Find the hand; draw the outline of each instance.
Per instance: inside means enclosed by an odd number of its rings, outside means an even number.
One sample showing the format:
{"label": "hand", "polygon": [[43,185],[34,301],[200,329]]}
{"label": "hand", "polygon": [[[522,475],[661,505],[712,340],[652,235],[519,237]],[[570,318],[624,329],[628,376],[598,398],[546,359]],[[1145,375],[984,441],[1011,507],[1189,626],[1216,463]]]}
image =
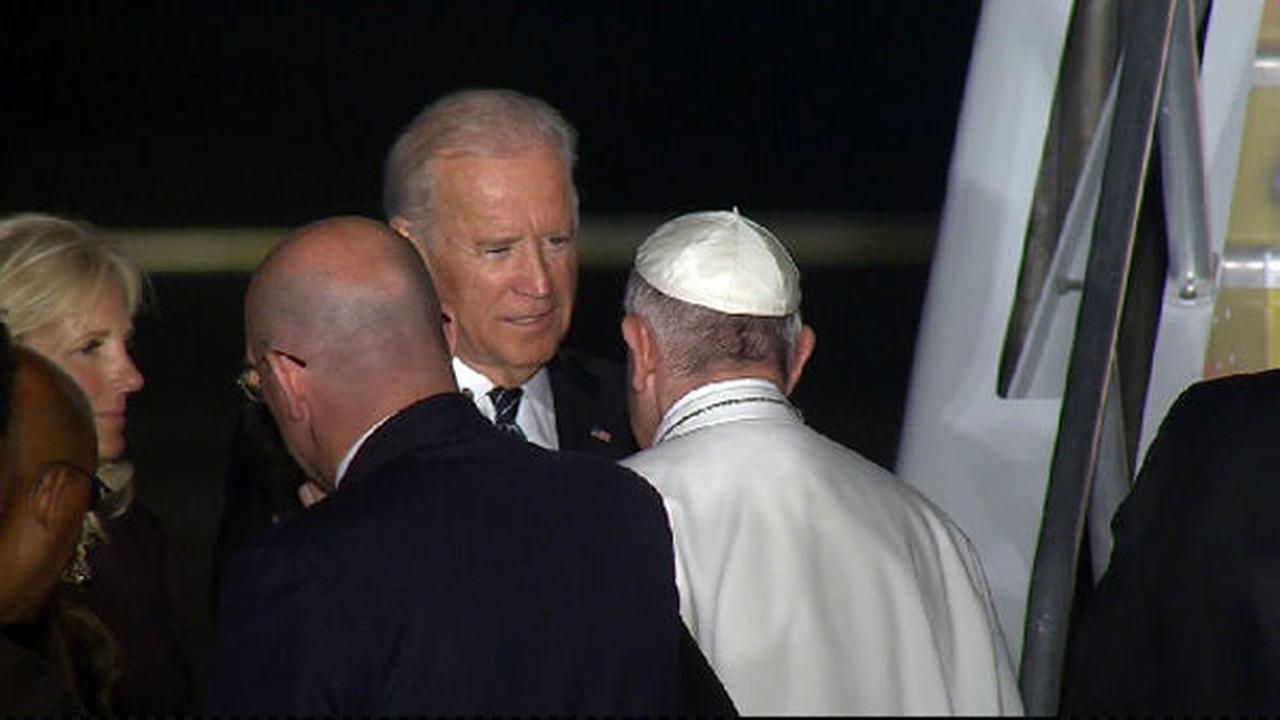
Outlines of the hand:
{"label": "hand", "polygon": [[308,508],[317,503],[323,500],[327,497],[327,493],[312,481],[307,481],[298,487],[297,494],[304,508]]}

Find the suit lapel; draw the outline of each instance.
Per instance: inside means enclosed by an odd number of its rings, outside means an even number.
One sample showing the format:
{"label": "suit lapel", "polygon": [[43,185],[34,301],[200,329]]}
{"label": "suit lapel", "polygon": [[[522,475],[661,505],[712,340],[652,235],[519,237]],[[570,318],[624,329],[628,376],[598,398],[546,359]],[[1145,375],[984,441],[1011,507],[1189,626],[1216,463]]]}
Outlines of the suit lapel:
{"label": "suit lapel", "polygon": [[588,451],[590,436],[584,416],[591,403],[591,393],[583,389],[586,384],[594,385],[595,379],[576,371],[578,368],[570,367],[558,356],[549,364],[548,370],[555,407],[556,426],[560,449],[565,450]]}
{"label": "suit lapel", "polygon": [[562,349],[547,367],[555,406],[557,432],[560,449],[578,451],[612,459],[619,459],[633,453],[636,448],[626,415],[624,378],[618,369],[601,362],[598,372],[592,372],[589,365]]}

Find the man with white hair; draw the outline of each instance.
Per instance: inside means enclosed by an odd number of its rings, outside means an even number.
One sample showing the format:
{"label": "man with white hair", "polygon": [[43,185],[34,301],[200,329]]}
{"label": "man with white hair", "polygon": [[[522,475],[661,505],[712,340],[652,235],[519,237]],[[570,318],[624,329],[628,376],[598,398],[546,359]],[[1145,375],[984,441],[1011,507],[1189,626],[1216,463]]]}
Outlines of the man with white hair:
{"label": "man with white hair", "polygon": [[788,399],[815,345],[814,332],[800,322],[799,272],[785,249],[772,233],[734,211],[685,214],[661,226],[639,247],[626,291],[622,331],[628,350],[631,424],[643,451],[622,462],[650,480],[664,497],[672,527],[682,616],[741,712],[745,714],[886,714],[1019,713],[1023,709],[976,554],[959,529],[922,496],[873,463],[808,428]]}
{"label": "man with white hair", "polygon": [[545,101],[508,89],[471,89],[444,96],[423,110],[397,139],[387,157],[383,193],[388,223],[413,243],[425,261],[438,290],[453,354],[453,369],[461,388],[470,394],[481,413],[503,429],[544,448],[577,450],[618,460],[636,449],[628,430],[621,367],[560,348],[571,322],[579,274],[578,195],[573,179],[577,134],[559,112]]}
{"label": "man with white hair", "polygon": [[[628,426],[621,365],[560,347],[571,323],[578,278],[578,195],[573,180],[577,134],[559,112],[545,101],[508,89],[469,89],[445,95],[423,109],[397,138],[387,157],[383,193],[387,221],[420,252],[438,289],[457,382],[485,417],[505,431],[552,450],[574,450],[615,460],[637,450]],[[300,510],[296,491],[303,474],[274,444],[254,437],[275,434],[266,417],[250,411],[237,430],[227,474],[225,510],[218,533],[215,576],[250,536]]]}

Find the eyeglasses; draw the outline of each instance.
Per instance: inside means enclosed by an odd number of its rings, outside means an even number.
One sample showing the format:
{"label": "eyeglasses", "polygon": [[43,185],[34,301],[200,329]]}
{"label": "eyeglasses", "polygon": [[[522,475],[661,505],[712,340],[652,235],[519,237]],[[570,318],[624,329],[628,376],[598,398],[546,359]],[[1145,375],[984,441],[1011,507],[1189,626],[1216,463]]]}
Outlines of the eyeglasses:
{"label": "eyeglasses", "polygon": [[56,460],[48,463],[43,467],[38,475],[34,488],[39,488],[52,473],[60,471],[68,473],[86,480],[89,484],[90,490],[90,502],[88,510],[92,511],[97,509],[111,491],[101,480],[97,474],[80,467],[72,462]]}
{"label": "eyeglasses", "polygon": [[257,368],[266,360],[268,355],[275,354],[285,358],[301,368],[307,368],[307,362],[299,357],[283,351],[273,349],[262,355],[257,361],[247,365],[239,374],[236,379],[236,384],[247,399],[251,402],[257,404],[263,403],[264,399],[261,392],[261,374]]}

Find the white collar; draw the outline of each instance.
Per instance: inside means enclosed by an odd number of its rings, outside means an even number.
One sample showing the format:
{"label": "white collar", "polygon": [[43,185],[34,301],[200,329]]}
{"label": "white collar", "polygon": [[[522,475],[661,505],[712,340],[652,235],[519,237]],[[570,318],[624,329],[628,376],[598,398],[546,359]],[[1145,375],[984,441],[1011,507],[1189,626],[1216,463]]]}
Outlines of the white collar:
{"label": "white collar", "polygon": [[394,413],[383,417],[366,430],[351,446],[344,455],[338,466],[335,474],[334,489],[336,490],[346,473],[350,464],[366,440],[391,417]]}
{"label": "white collar", "polygon": [[[668,409],[655,431],[655,445],[671,437],[682,435],[696,428],[744,417],[744,409],[739,406],[750,404],[754,409],[745,416],[766,414],[799,419],[799,413],[789,402],[778,386],[772,382],[758,378],[742,378],[709,383],[698,387],[682,396]],[[785,410],[781,415],[774,411],[762,409],[770,406]],[[726,412],[730,407],[738,407],[738,412]]]}
{"label": "white collar", "polygon": [[[521,386],[523,393],[515,421],[530,442],[549,449],[558,449],[558,436],[556,430],[554,401],[548,372],[545,365]],[[456,356],[452,360],[453,369],[460,391],[470,396],[479,411],[492,423],[495,411],[488,394],[496,385],[492,380]]]}

